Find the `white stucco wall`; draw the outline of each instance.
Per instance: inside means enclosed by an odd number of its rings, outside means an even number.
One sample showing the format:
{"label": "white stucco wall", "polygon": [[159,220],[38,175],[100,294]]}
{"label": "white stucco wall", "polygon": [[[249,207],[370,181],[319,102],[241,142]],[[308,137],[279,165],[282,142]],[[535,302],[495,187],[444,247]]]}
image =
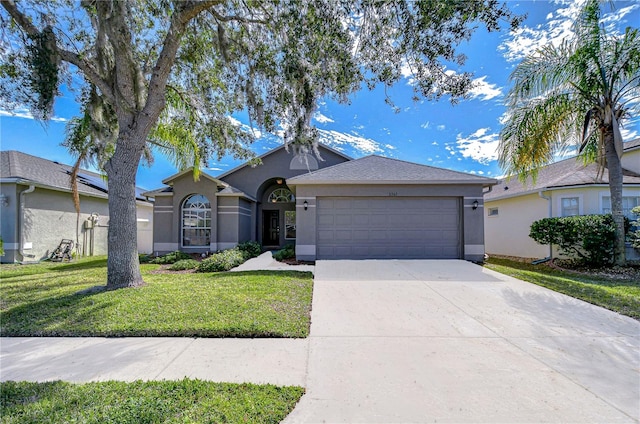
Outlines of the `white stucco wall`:
{"label": "white stucco wall", "polygon": [[[548,201],[539,197],[537,193],[530,194],[492,201],[485,199],[485,247],[488,254],[523,257],[524,258],[540,258],[548,256],[550,248],[538,244],[529,237],[530,227],[534,221],[544,218],[549,217]],[[544,195],[551,198],[552,211],[550,216],[557,217],[561,216],[562,199],[566,197],[577,197],[579,201],[579,211],[581,215],[603,213],[603,197],[611,196],[607,185],[589,187],[578,187],[544,191]],[[625,187],[623,191],[623,197],[640,197],[640,187]],[[498,216],[490,216],[490,210],[498,208]],[[553,255],[557,258],[558,252],[554,249]]]}
{"label": "white stucco wall", "polygon": [[[537,193],[507,199],[492,201],[484,201],[485,252],[490,256],[495,255],[514,256],[526,258],[540,258],[548,256],[549,251],[548,247],[539,244],[529,237],[530,226],[534,221],[548,216],[548,201],[539,197]],[[490,210],[498,208],[498,215],[489,216]]]}
{"label": "white stucco wall", "polygon": [[139,253],[151,253],[153,250],[153,204],[142,202],[137,202],[137,244]]}

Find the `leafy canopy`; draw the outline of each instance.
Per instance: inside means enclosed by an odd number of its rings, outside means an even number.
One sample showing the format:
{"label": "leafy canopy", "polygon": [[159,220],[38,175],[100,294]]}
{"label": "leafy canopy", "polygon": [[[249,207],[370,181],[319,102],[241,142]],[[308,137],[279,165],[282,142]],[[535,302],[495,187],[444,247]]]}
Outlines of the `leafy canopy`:
{"label": "leafy canopy", "polygon": [[[492,32],[505,20],[514,28],[521,21],[495,0],[347,1],[323,0],[230,0],[204,1],[130,0],[122,2],[77,1],[24,1],[17,4],[8,0],[0,17],[3,30],[0,100],[4,108],[27,105],[38,119],[50,119],[60,83],[76,89],[84,106],[84,132],[71,136],[107,146],[115,144],[125,113],[143,113],[156,89],[156,77],[165,69],[170,69],[166,85],[155,102],[167,102],[145,141],[187,166],[211,157],[232,153],[239,157],[250,157],[249,145],[254,137],[227,118],[234,113],[246,111],[252,122],[298,146],[312,146],[318,136],[310,121],[319,99],[327,97],[344,103],[363,84],[371,88],[380,83],[388,88],[409,73],[413,75],[415,95],[437,100],[445,95],[454,102],[466,95],[472,85],[472,75],[458,70],[466,58],[454,49],[462,41],[468,39],[480,23]],[[185,26],[173,58],[169,53],[170,39],[179,29],[177,16]],[[166,68],[163,60],[172,62]]]}
{"label": "leafy canopy", "polygon": [[591,0],[586,3],[573,27],[574,36],[556,46],[551,44],[545,46],[525,58],[515,69],[510,78],[513,84],[507,98],[508,120],[501,133],[501,143],[499,149],[499,161],[508,174],[519,175],[523,182],[530,173],[535,178],[538,168],[551,162],[556,154],[572,147],[580,149],[586,162],[597,161],[604,169],[606,136],[611,132],[619,158],[622,153],[622,139],[619,127],[628,119],[640,112],[640,36],[637,28],[626,28],[623,34],[609,33],[601,21],[600,3],[596,0]]}

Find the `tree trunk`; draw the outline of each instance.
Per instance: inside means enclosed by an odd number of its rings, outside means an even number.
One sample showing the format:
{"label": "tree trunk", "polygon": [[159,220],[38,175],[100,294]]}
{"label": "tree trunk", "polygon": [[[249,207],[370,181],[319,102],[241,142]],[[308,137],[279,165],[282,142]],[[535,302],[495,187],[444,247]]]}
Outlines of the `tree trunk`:
{"label": "tree trunk", "polygon": [[107,289],[112,290],[120,288],[140,286],[144,284],[140,271],[137,244],[137,214],[135,190],[136,173],[144,144],[129,131],[121,131],[116,144],[116,151],[105,167],[108,178],[109,192],[108,202],[109,208],[108,249],[108,265]]}
{"label": "tree trunk", "polygon": [[608,173],[611,202],[611,210],[616,227],[616,231],[614,245],[614,265],[622,266],[626,265],[625,248],[624,219],[622,208],[622,196],[623,180],[622,165],[615,148],[613,128],[610,127],[605,129],[603,135]]}

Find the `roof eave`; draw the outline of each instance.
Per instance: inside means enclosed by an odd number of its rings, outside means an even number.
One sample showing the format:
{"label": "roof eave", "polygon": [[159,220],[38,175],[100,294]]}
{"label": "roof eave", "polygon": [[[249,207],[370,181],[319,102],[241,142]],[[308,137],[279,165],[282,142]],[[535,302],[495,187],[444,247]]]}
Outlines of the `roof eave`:
{"label": "roof eave", "polygon": [[470,184],[475,185],[492,186],[498,184],[498,181],[493,179],[481,180],[377,180],[373,181],[361,180],[297,180],[295,178],[287,180],[287,184],[292,186],[301,185],[468,185]]}

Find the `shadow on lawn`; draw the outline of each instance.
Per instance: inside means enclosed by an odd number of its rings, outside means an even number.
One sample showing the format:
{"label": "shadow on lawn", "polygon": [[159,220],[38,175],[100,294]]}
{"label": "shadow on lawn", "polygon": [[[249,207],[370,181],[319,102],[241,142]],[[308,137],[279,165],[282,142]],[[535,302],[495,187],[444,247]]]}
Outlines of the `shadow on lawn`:
{"label": "shadow on lawn", "polygon": [[110,307],[113,302],[102,301],[98,303],[88,299],[94,295],[89,293],[82,294],[74,293],[32,302],[9,308],[1,313],[0,336],[4,337],[11,336],[15,337],[30,336],[42,337],[47,336],[106,336],[109,332],[95,329],[96,319],[100,319],[102,311]]}
{"label": "shadow on lawn", "polygon": [[107,264],[107,257],[99,257],[101,258],[89,259],[82,259],[75,262],[63,263],[51,267],[51,271],[64,272],[78,270],[84,270],[98,268],[106,268]]}

